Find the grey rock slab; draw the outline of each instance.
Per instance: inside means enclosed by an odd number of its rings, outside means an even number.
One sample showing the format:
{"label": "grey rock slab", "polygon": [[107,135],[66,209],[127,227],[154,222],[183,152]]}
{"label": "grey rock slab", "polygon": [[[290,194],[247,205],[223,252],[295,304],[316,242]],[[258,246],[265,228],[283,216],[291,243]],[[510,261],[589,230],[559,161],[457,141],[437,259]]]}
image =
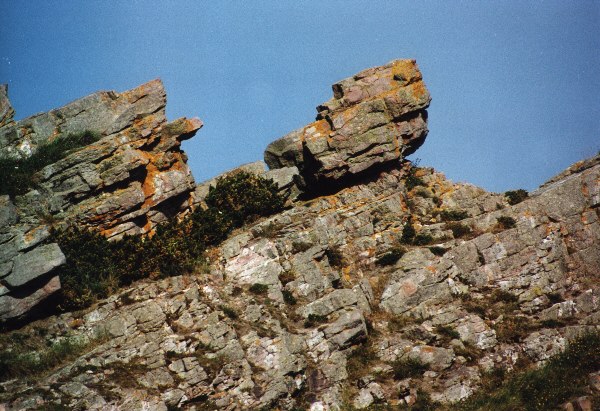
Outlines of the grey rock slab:
{"label": "grey rock slab", "polygon": [[8,195],[0,195],[0,229],[17,223],[19,219],[18,213],[16,208]]}
{"label": "grey rock slab", "polygon": [[60,281],[58,276],[54,276],[44,285],[25,296],[14,296],[10,294],[7,294],[0,296],[0,320],[4,320],[19,317],[28,312],[39,303],[60,289]]}
{"label": "grey rock slab", "polygon": [[57,243],[53,243],[38,247],[26,253],[18,255],[15,259],[13,268],[11,274],[3,279],[9,288],[21,287],[30,281],[50,272],[55,268],[60,266],[66,263],[66,258]]}

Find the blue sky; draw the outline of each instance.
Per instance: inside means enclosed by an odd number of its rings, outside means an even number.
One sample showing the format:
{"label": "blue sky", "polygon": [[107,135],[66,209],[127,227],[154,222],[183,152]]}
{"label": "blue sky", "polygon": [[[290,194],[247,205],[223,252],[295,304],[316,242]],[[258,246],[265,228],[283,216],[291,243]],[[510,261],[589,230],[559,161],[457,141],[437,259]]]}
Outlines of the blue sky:
{"label": "blue sky", "polygon": [[600,1],[367,1],[102,1],[0,1],[0,82],[9,84],[9,94],[18,119],[62,105],[98,90],[127,90],[159,76],[165,84],[168,97],[167,114],[170,119],[199,116],[206,125],[193,139],[183,144],[197,182],[239,165],[261,159],[266,144],[314,120],[316,106],[331,97],[331,84],[365,68],[380,65],[397,58],[416,58],[433,99],[429,112],[429,135],[425,143],[411,158],[421,158],[421,165],[433,166],[455,181],[468,181],[493,191],[523,187],[531,190],[575,161],[596,154],[600,149]]}

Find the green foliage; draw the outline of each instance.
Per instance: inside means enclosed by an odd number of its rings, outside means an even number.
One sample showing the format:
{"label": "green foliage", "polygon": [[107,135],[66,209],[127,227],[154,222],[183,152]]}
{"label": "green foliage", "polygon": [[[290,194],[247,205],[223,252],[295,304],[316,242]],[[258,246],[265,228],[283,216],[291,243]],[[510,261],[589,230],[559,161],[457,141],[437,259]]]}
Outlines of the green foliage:
{"label": "green foliage", "polygon": [[399,246],[394,247],[389,251],[378,258],[375,263],[380,266],[386,266],[395,264],[406,252],[406,248]]}
{"label": "green foliage", "polygon": [[263,295],[267,294],[268,290],[268,285],[265,284],[255,283],[249,287],[249,291],[257,295]]}
{"label": "green foliage", "polygon": [[377,356],[375,351],[371,345],[367,342],[356,346],[352,352],[347,356],[347,370],[350,381],[354,381],[367,374],[372,363],[377,361]]}
{"label": "green foliage", "polygon": [[430,234],[426,233],[419,233],[414,237],[413,242],[413,244],[419,246],[430,244],[434,241],[432,236]]}
{"label": "green foliage", "polygon": [[565,351],[551,358],[543,367],[524,371],[516,374],[505,375],[500,371],[487,378],[490,382],[483,384],[482,390],[466,401],[459,404],[457,408],[463,410],[495,410],[502,411],[515,410],[538,411],[554,409],[567,400],[585,393],[588,375],[593,372],[600,370],[600,334],[592,333],[583,336],[569,343]]}
{"label": "green foliage", "polygon": [[409,191],[418,186],[424,186],[426,185],[424,181],[419,177],[417,177],[414,173],[410,173],[405,180],[405,186],[408,191]]}
{"label": "green foliage", "polygon": [[411,244],[416,234],[416,232],[414,228],[410,222],[406,223],[403,229],[402,235],[400,239],[400,242],[404,244]]}
{"label": "green foliage", "polygon": [[83,132],[59,137],[50,142],[39,145],[34,153],[29,158],[18,159],[6,157],[0,157],[0,194],[8,194],[12,197],[24,194],[32,188],[36,183],[34,174],[47,166],[60,160],[79,148],[91,144],[99,139],[99,135],[90,131]]}
{"label": "green foliage", "polygon": [[458,339],[460,338],[460,334],[453,328],[449,326],[445,325],[437,325],[434,331],[445,339],[451,340],[452,339]]}
{"label": "green foliage", "polygon": [[326,257],[327,256],[330,266],[338,268],[340,268],[343,266],[344,258],[342,253],[339,247],[333,246],[329,247],[325,252]]}
{"label": "green foliage", "polygon": [[400,380],[411,377],[421,377],[423,373],[429,369],[428,365],[424,364],[419,360],[415,358],[402,358],[392,363],[393,375],[395,380]]}
{"label": "green foliage", "polygon": [[442,221],[459,221],[470,217],[469,213],[467,211],[461,210],[443,210],[440,214]]}
{"label": "green foliage", "polygon": [[[100,234],[72,227],[65,230],[55,231],[49,241],[58,243],[69,262],[58,269],[62,286],[60,308],[66,310],[78,309],[86,307],[134,281],[145,278],[155,279],[192,272],[202,259],[205,248],[221,243],[233,229],[262,215],[280,210],[284,202],[275,190],[272,181],[245,173],[241,173],[218,180],[216,188],[211,191],[208,209],[199,209],[180,222],[173,220],[158,226],[153,236],[126,236],[119,240],[110,242]],[[235,197],[245,204],[241,207],[234,201]],[[250,201],[251,196],[257,196],[258,200]],[[228,193],[229,188],[235,192]]]}
{"label": "green foliage", "polygon": [[273,181],[245,172],[238,172],[233,175],[219,179],[214,187],[210,186],[209,193],[205,200],[208,206],[225,214],[234,227],[238,227],[261,216],[268,216],[283,209],[284,202],[283,198],[279,195],[277,186]]}
{"label": "green foliage", "polygon": [[46,347],[40,346],[35,348],[29,347],[29,343],[15,341],[11,341],[11,344],[3,344],[2,350],[0,350],[0,381],[4,381],[15,378],[29,379],[43,374],[53,369],[59,365],[72,360],[85,351],[93,342],[72,338],[65,338]]}
{"label": "green foliage", "polygon": [[304,324],[305,329],[306,328],[310,328],[315,326],[319,324],[327,322],[327,316],[315,314],[309,314]]}
{"label": "green foliage", "polygon": [[447,251],[444,247],[438,246],[431,246],[433,247],[429,247],[429,249],[434,255],[439,256],[443,256]]}
{"label": "green foliage", "polygon": [[497,218],[497,222],[498,226],[502,229],[507,229],[514,228],[516,225],[516,221],[514,218],[507,216],[501,216]]}
{"label": "green foliage", "polygon": [[289,290],[285,289],[282,292],[283,298],[286,304],[292,305],[296,305],[297,304],[297,300],[294,296]]}
{"label": "green foliage", "polygon": [[457,222],[450,222],[446,224],[446,227],[452,231],[454,239],[455,238],[462,238],[472,233],[472,228],[464,224]]}
{"label": "green foliage", "polygon": [[529,317],[508,315],[494,325],[494,327],[498,341],[506,343],[517,343],[522,341],[531,332],[534,327]]}
{"label": "green foliage", "polygon": [[227,317],[233,320],[235,320],[239,318],[239,317],[236,311],[232,308],[226,305],[222,305],[220,308]]}
{"label": "green foliage", "polygon": [[514,205],[519,203],[525,200],[529,195],[527,191],[523,189],[520,189],[516,190],[506,191],[504,194],[507,199],[507,200],[510,205]]}

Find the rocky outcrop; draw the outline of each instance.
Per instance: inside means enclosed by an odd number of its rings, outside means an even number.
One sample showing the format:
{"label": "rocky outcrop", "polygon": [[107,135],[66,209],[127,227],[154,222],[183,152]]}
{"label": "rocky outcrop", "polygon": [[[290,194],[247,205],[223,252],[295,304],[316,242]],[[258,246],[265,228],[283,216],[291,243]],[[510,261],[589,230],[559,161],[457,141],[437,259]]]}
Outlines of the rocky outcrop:
{"label": "rocky outcrop", "polygon": [[[0,399],[11,409],[34,409],[52,405],[72,409],[221,409],[226,410],[271,409],[339,410],[352,406],[359,409],[412,406],[426,396],[444,405],[461,401],[479,390],[489,372],[500,368],[509,373],[527,364],[542,365],[576,337],[600,328],[600,287],[597,279],[600,253],[600,156],[570,167],[518,204],[511,204],[504,195],[489,192],[469,184],[455,184],[433,169],[416,167],[407,162],[380,169],[375,163],[368,168],[369,178],[326,195],[312,195],[307,201],[297,200],[288,209],[235,231],[225,242],[207,252],[207,261],[193,274],[160,280],[139,282],[83,312],[63,314],[23,327],[14,338],[0,339],[1,348],[10,353],[19,351],[7,342],[39,337],[42,328],[45,346],[58,341],[86,341],[89,350],[38,381],[15,379],[0,383]],[[266,172],[261,161],[237,169],[261,175],[282,169],[280,187],[293,187],[299,180],[329,182],[336,178],[322,167],[316,175],[300,160]],[[20,261],[36,261],[36,255],[27,255],[44,232],[14,238]],[[12,225],[19,221],[18,206],[0,197],[0,220]],[[189,201],[201,204],[214,180],[198,185]],[[568,406],[592,409],[594,397],[571,398]],[[365,98],[362,89],[342,84],[345,99]],[[597,372],[585,377],[597,393]],[[48,266],[61,258],[49,247]],[[10,281],[27,281],[27,272]]]}
{"label": "rocky outcrop", "polygon": [[0,283],[4,290],[0,296],[0,320],[20,316],[51,293],[59,289],[59,280],[52,275],[53,269],[64,262],[64,256],[55,244],[48,263],[33,263],[48,256],[46,250],[39,246],[48,236],[50,227],[68,224],[95,229],[110,238],[119,238],[126,234],[141,234],[150,232],[157,224],[185,212],[190,208],[195,183],[184,154],[180,148],[181,141],[192,137],[202,125],[201,120],[183,118],[167,123],[165,115],[166,96],[161,80],[155,80],[126,92],[98,92],[57,109],[15,122],[7,120],[12,120],[12,109],[5,95],[0,93],[4,126],[0,127],[0,154],[4,156],[29,156],[42,144],[64,135],[92,130],[101,136],[100,140],[70,154],[61,160],[42,169],[34,177],[37,184],[28,193],[12,198],[0,196]]}
{"label": "rocky outcrop", "polygon": [[5,126],[13,122],[14,110],[8,98],[8,87],[5,83],[0,86],[0,128]]}
{"label": "rocky outcrop", "polygon": [[333,85],[334,98],[318,107],[317,121],[291,133],[269,145],[265,152],[265,161],[271,169],[297,167],[306,184],[315,189],[317,183],[335,182],[364,172],[372,167],[400,160],[417,149],[423,142],[427,134],[427,108],[431,99],[422,79],[421,74],[414,60],[397,60],[380,67],[368,69]]}
{"label": "rocky outcrop", "polygon": [[[350,187],[330,196],[316,198],[241,230],[210,253],[210,265],[200,274],[138,284],[104,301],[87,314],[65,314],[46,323],[50,338],[91,338],[99,334],[107,335],[97,348],[40,382],[48,390],[31,390],[25,382],[16,380],[4,385],[17,407],[36,402],[57,402],[72,408],[101,409],[126,403],[133,407],[236,410],[266,408],[337,409],[342,403],[364,408],[378,403],[396,406],[413,404],[423,391],[444,404],[462,400],[476,392],[484,374],[495,368],[513,369],[526,362],[541,363],[562,350],[569,340],[598,326],[600,289],[596,281],[600,252],[600,223],[595,195],[600,187],[600,165],[595,164],[545,187],[520,204],[511,206],[503,195],[490,193],[468,184],[454,184],[429,168],[383,171],[376,180]],[[382,257],[395,250],[409,221],[419,234],[430,234],[431,245],[403,245],[407,251],[396,262],[380,263]],[[400,380],[398,363],[422,364],[422,371]],[[409,171],[422,180],[422,185],[407,191],[403,181]],[[454,209],[469,213],[458,223],[441,216]],[[125,368],[136,376],[136,384],[116,378]],[[498,226],[502,216],[515,219],[512,228]],[[469,234],[455,230],[457,223],[471,228]],[[254,284],[267,286],[263,293],[251,291]],[[260,164],[244,168],[259,173]]]}

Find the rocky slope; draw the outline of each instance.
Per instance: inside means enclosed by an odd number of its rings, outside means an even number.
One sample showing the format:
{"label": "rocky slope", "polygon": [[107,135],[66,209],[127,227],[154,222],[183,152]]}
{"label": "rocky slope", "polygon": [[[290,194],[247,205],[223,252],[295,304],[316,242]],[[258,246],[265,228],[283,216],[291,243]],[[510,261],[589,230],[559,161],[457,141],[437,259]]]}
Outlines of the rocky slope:
{"label": "rocky slope", "polygon": [[[600,156],[573,166],[515,205],[503,194],[490,193],[469,184],[454,184],[437,171],[399,161],[414,148],[426,137],[425,112],[429,100],[414,61],[398,61],[359,74],[334,86],[334,99],[319,107],[318,121],[270,145],[264,157],[289,193],[295,193],[290,209],[239,230],[207,254],[209,260],[194,274],[138,283],[84,311],[52,317],[2,335],[3,351],[10,352],[16,341],[39,340],[46,342],[76,341],[85,347],[72,361],[34,381],[14,379],[0,384],[7,409],[34,409],[43,404],[75,409],[240,409],[308,409],[315,410],[410,406],[427,395],[438,404],[452,404],[467,398],[480,388],[487,372],[498,368],[508,370],[542,364],[563,349],[569,340],[598,328],[600,317],[598,270],[600,263]],[[210,182],[197,187],[194,201],[199,204]],[[245,168],[263,174],[260,163]]]}

